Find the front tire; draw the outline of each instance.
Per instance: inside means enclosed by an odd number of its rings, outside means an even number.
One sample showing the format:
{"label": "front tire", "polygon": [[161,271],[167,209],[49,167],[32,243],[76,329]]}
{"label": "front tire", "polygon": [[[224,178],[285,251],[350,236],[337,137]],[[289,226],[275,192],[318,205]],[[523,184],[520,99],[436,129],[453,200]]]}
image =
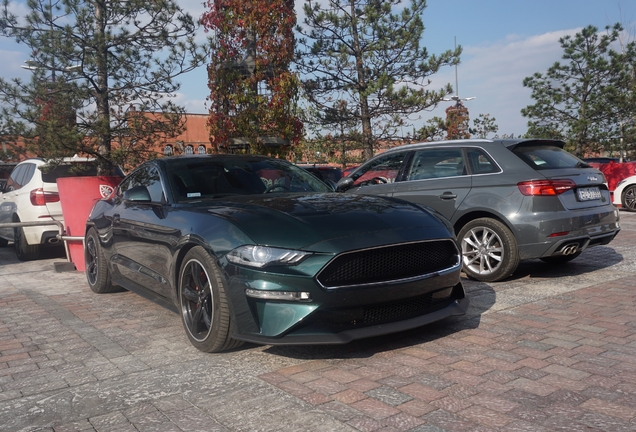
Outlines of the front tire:
{"label": "front tire", "polygon": [[97,232],[94,228],[90,228],[86,235],[85,242],[85,252],[84,250],[86,269],[86,273],[88,284],[92,291],[98,294],[108,293],[117,291],[120,289],[112,284],[110,272],[107,266],[99,240]]}
{"label": "front tire", "polygon": [[510,276],[517,269],[520,260],[515,237],[509,229],[504,224],[497,220],[489,218],[480,218],[467,223],[460,231],[458,237],[462,253],[463,271],[469,278],[485,282],[494,282],[502,280]]}
{"label": "front tire", "polygon": [[180,271],[178,289],[179,307],[181,314],[183,326],[190,341],[196,348],[204,352],[220,352],[240,346],[243,342],[231,338],[231,316],[224,283],[216,264],[208,252],[200,246],[196,246],[186,253]]}
{"label": "front tire", "polygon": [[621,198],[622,208],[628,211],[632,212],[636,212],[636,185],[631,185],[624,190]]}
{"label": "front tire", "polygon": [[[23,261],[28,261],[37,259],[39,257],[41,248],[40,249],[40,245],[29,245],[25,237],[24,231],[22,227],[17,227],[19,228],[14,228],[14,242],[15,252],[18,260]],[[20,222],[18,219],[16,222]]]}

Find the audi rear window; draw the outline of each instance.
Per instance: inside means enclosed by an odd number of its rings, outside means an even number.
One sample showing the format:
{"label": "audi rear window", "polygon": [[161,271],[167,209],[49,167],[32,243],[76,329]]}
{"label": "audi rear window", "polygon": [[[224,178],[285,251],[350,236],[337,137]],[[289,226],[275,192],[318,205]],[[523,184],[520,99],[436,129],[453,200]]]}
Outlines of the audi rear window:
{"label": "audi rear window", "polygon": [[556,146],[544,145],[539,146],[535,145],[518,145],[511,150],[515,154],[528,165],[537,170],[565,168],[574,168],[583,166],[588,167],[582,161],[570,153]]}

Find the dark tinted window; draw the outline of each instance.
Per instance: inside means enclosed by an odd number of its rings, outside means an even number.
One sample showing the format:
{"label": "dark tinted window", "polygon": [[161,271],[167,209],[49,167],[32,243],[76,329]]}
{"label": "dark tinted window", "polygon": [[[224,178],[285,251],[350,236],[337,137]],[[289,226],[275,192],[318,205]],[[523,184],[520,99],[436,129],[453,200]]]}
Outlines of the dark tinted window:
{"label": "dark tinted window", "polygon": [[339,168],[331,167],[303,167],[303,168],[322,180],[325,181],[330,180],[336,183],[343,177],[342,172]]}
{"label": "dark tinted window", "polygon": [[168,167],[168,178],[176,200],[187,200],[238,194],[244,195],[287,192],[331,192],[327,185],[317,179],[304,170],[285,161],[274,159],[246,158],[215,158],[201,157],[195,158],[171,161]]}
{"label": "dark tinted window", "polygon": [[390,183],[394,182],[406,157],[409,152],[401,151],[403,152],[394,153],[387,155],[382,155],[372,160],[367,164],[360,168],[356,173],[350,176],[354,179],[354,185],[359,185],[366,182],[383,183]]}
{"label": "dark tinted window", "polygon": [[530,166],[537,170],[563,168],[572,168],[581,166],[581,160],[561,148],[553,146],[519,145],[512,150],[517,156]]}
{"label": "dark tinted window", "polygon": [[467,148],[466,151],[467,157],[471,170],[471,174],[482,174],[495,173],[500,171],[499,167],[495,163],[485,151],[481,149],[475,148]]}
{"label": "dark tinted window", "polygon": [[461,176],[466,174],[463,155],[461,149],[425,149],[416,152],[412,162],[410,171],[408,176],[408,180],[420,180],[424,179]]}
{"label": "dark tinted window", "polygon": [[28,169],[27,165],[31,164],[22,164],[17,166],[12,172],[10,177],[8,181],[7,180],[6,190],[10,191],[11,190],[15,190],[20,189],[23,185],[22,181]]}

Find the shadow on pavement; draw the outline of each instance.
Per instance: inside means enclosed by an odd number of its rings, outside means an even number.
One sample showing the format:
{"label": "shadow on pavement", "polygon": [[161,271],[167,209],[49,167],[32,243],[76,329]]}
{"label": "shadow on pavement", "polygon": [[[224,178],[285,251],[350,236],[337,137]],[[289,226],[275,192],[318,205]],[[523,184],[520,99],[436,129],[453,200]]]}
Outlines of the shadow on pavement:
{"label": "shadow on pavement", "polygon": [[610,247],[604,246],[598,246],[586,250],[580,256],[569,262],[561,264],[550,264],[537,259],[522,261],[517,270],[510,278],[504,281],[512,281],[528,277],[533,278],[555,278],[569,276],[577,276],[593,272],[597,270],[610,267],[619,263],[624,260],[623,256]]}

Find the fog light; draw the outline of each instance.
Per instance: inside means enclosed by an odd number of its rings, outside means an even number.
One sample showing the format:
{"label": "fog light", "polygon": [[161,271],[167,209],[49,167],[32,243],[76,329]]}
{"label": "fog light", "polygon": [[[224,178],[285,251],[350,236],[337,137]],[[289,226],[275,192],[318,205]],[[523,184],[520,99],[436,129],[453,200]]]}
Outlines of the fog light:
{"label": "fog light", "polygon": [[291,301],[295,301],[306,302],[311,301],[311,296],[309,292],[300,292],[278,291],[266,291],[251,289],[246,289],[245,292],[248,297],[268,300]]}

